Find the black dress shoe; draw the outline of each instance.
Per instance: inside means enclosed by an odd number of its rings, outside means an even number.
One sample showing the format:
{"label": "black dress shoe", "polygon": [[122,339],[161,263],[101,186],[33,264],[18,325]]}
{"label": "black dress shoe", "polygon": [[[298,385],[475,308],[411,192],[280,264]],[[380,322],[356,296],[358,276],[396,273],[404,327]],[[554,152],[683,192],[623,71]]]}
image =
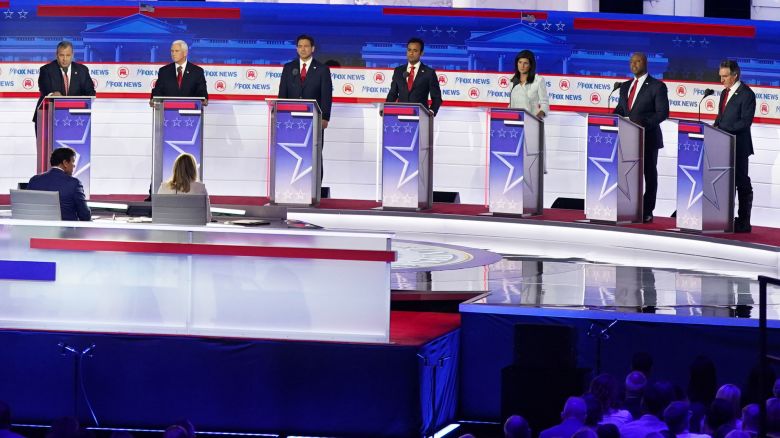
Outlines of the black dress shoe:
{"label": "black dress shoe", "polygon": [[653,221],[653,215],[651,214],[647,214],[649,215],[644,215],[643,219],[643,223],[652,223]]}
{"label": "black dress shoe", "polygon": [[734,222],[734,232],[737,233],[749,233],[752,231],[752,227],[749,222],[749,220],[747,221],[737,217]]}

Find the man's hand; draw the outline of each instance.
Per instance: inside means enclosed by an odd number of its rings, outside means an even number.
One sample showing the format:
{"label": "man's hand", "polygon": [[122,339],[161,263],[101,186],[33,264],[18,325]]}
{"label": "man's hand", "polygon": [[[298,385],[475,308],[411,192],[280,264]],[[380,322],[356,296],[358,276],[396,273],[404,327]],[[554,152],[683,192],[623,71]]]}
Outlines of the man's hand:
{"label": "man's hand", "polygon": [[328,127],[328,120],[322,120],[322,128],[325,129]]}
{"label": "man's hand", "polygon": [[60,92],[56,91],[51,93],[50,92],[50,96],[62,96],[62,94]]}
{"label": "man's hand", "polygon": [[208,106],[208,99],[204,99],[202,105],[204,106]]}
{"label": "man's hand", "polygon": [[541,109],[536,115],[537,117],[541,119],[545,117],[546,115],[547,114],[543,111]]}
{"label": "man's hand", "polygon": [[150,99],[149,104],[150,107],[154,107],[154,104],[152,99]]}

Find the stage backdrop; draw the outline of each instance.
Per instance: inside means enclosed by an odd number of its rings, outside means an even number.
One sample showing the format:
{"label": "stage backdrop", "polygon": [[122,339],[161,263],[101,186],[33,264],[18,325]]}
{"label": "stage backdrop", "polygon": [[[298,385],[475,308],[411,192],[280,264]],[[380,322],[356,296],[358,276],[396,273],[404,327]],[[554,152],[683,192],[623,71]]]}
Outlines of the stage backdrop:
{"label": "stage backdrop", "polygon": [[[538,55],[538,71],[546,76],[553,110],[565,112],[548,119],[547,140],[550,153],[546,189],[547,206],[558,196],[581,196],[585,126],[579,113],[605,111],[617,101],[608,97],[615,81],[627,79],[629,54],[637,49],[648,54],[650,73],[668,82],[672,116],[697,118],[700,99],[708,86],[717,92],[701,104],[702,119],[713,119],[718,98],[717,67],[722,57],[733,55],[742,65],[744,81],[755,87],[758,100],[754,133],[758,152],[751,160],[751,171],[756,187],[756,219],[779,217],[780,173],[776,123],[780,123],[780,62],[773,58],[780,36],[780,27],[776,22],[561,12],[253,3],[186,4],[159,1],[141,8],[128,2],[0,0],[0,96],[3,100],[0,136],[5,146],[0,153],[11,171],[0,177],[0,194],[35,172],[31,119],[39,66],[53,59],[56,43],[63,38],[73,41],[77,60],[88,65],[97,88],[93,137],[93,193],[143,193],[148,187],[151,115],[144,101],[160,66],[168,62],[170,41],[184,38],[190,45],[190,61],[205,65],[212,102],[207,111],[205,157],[212,159],[204,175],[211,192],[224,195],[267,196],[266,165],[267,113],[263,99],[276,94],[281,65],[295,56],[295,35],[305,32],[316,37],[316,58],[344,66],[333,70],[335,109],[325,148],[325,181],[338,197],[374,198],[377,192],[376,113],[369,103],[382,100],[389,86],[391,67],[405,61],[405,42],[414,35],[427,41],[423,60],[438,71],[446,106],[438,118],[434,189],[461,191],[463,202],[485,202],[485,110],[477,107],[506,105],[515,54],[522,49],[531,49]],[[660,161],[659,215],[673,211],[676,150],[674,126],[666,123],[667,144]]]}

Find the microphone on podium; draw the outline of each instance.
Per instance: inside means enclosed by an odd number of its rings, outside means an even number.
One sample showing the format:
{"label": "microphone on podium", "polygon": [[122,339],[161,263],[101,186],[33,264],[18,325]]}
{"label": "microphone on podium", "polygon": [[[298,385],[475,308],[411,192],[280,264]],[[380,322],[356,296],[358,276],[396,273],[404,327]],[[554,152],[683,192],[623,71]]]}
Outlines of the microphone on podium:
{"label": "microphone on podium", "polygon": [[609,95],[608,98],[608,111],[610,108],[610,104],[612,93],[613,95],[615,91],[619,89],[623,82],[617,81],[613,84],[613,89]]}
{"label": "microphone on podium", "polygon": [[716,92],[712,89],[708,88],[704,90],[704,94],[700,101],[698,105],[698,121],[701,122],[701,104],[705,98],[714,94]]}

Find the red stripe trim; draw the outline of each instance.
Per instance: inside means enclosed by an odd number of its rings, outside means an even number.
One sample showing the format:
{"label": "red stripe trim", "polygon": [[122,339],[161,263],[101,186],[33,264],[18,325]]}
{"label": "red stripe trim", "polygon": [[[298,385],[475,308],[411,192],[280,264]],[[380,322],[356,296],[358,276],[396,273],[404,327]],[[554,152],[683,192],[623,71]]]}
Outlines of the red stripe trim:
{"label": "red stripe trim", "polygon": [[169,101],[168,101],[164,101],[164,109],[197,109],[197,104],[194,102]]}
{"label": "red stripe trim", "polygon": [[87,108],[87,103],[84,101],[59,100],[55,100],[55,109],[83,109]]}
{"label": "red stripe trim", "polygon": [[9,205],[10,203],[10,195],[0,195],[0,205]]}
{"label": "red stripe trim", "polygon": [[317,259],[355,261],[389,262],[396,261],[396,252],[390,251],[356,250],[319,248],[271,247],[206,244],[200,244],[149,242],[110,241],[96,240],[60,239],[30,238],[30,248],[48,250],[149,253],[193,255],[242,256],[305,259]]}
{"label": "red stripe trim", "polygon": [[702,129],[701,125],[695,124],[680,123],[679,122],[678,127],[679,132],[697,133],[698,134],[702,133]]}
{"label": "red stripe trim", "polygon": [[0,8],[10,8],[10,1],[0,1]]}
{"label": "red stripe trim", "polygon": [[410,107],[394,107],[384,107],[383,111],[385,115],[416,115],[416,108]]}
{"label": "red stripe trim", "polygon": [[617,32],[658,33],[685,35],[714,36],[754,38],[756,31],[755,26],[711,24],[680,22],[669,22],[634,20],[616,20],[592,18],[574,18],[574,30],[599,30]]}
{"label": "red stripe trim", "polygon": [[505,111],[495,112],[491,111],[490,115],[491,119],[502,120],[521,120],[521,113],[517,112],[503,112]]}
{"label": "red stripe trim", "polygon": [[240,19],[240,8],[204,8],[182,7],[162,7],[154,6],[154,12],[146,12],[140,11],[139,7],[129,6],[74,6],[40,5],[37,9],[37,16],[42,17],[124,17],[139,13],[156,18],[223,19]]}
{"label": "red stripe trim", "polygon": [[287,111],[291,112],[296,111],[309,111],[310,109],[309,105],[303,104],[277,104],[276,107],[278,111]]}
{"label": "red stripe trim", "polygon": [[539,20],[546,20],[549,15],[545,12],[530,12],[510,11],[488,10],[453,9],[445,8],[426,8],[404,7],[386,7],[382,9],[384,15],[424,16],[454,17],[475,18],[493,18],[516,19],[532,16]]}
{"label": "red stripe trim", "polygon": [[[690,119],[698,119],[698,113],[694,112],[670,112],[669,118]],[[715,120],[717,116],[716,114],[701,114],[701,120]],[[780,123],[780,120],[774,118],[774,122],[768,122],[776,124]],[[759,123],[768,123],[766,122],[759,122],[759,118],[754,118],[754,122]]]}
{"label": "red stripe trim", "polygon": [[591,125],[617,126],[617,117],[592,116],[588,116],[588,124]]}

